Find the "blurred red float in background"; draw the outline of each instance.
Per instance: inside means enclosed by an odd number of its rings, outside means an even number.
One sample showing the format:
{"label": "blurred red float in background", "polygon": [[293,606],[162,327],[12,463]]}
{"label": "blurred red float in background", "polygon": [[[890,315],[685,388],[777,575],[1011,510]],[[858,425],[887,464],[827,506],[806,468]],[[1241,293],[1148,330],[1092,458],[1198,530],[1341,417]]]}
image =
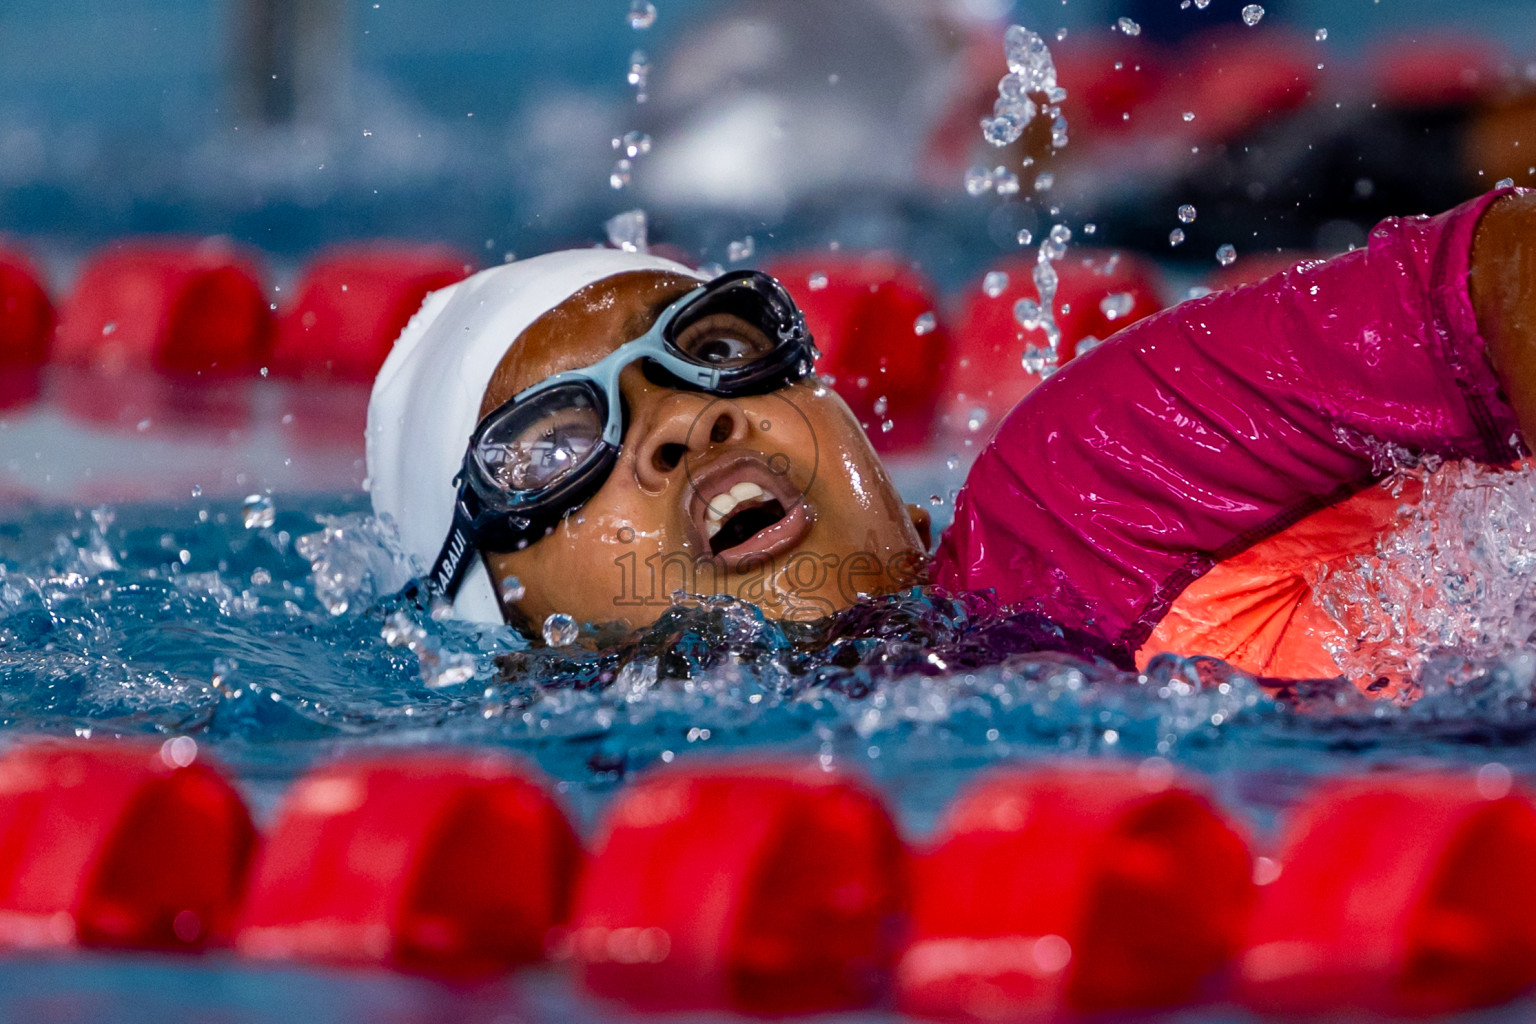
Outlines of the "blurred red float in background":
{"label": "blurred red float in background", "polygon": [[1441,33],[1432,41],[1417,36],[1391,40],[1374,46],[1368,63],[1376,96],[1387,105],[1404,108],[1440,108],[1474,103],[1488,98],[1504,86],[1500,70],[1506,63],[1506,51],[1485,38],[1470,35],[1456,36]]}
{"label": "blurred red float in background", "polygon": [[[1047,345],[1043,329],[1024,330],[1014,315],[1015,304],[1022,299],[1039,300],[1032,276],[1036,258],[1021,256],[994,264],[988,277],[969,290],[958,320],[944,387],[946,416],[962,424],[975,408],[984,411],[988,432],[1040,379],[1022,367],[1024,349]],[[1059,356],[1064,366],[1086,339],[1104,340],[1116,331],[1163,308],[1161,278],[1156,266],[1146,257],[1114,251],[1073,248],[1066,258],[1054,264],[1058,277],[1057,324],[1062,333]]]}
{"label": "blurred red float in background", "polygon": [[541,959],[548,931],[566,919],[571,888],[582,861],[579,843],[562,811],[541,786],[505,757],[459,752],[339,763],[308,774],[291,789],[255,870],[236,944],[248,956],[386,964],[404,969],[452,975],[477,975]]}
{"label": "blurred red float in background", "polygon": [[77,945],[191,951],[228,940],[257,835],[237,791],[216,771],[197,758],[197,743],[183,736],[160,745],[38,742],[13,749],[0,760],[0,945],[29,948]]}
{"label": "blurred red float in background", "polygon": [[905,905],[905,853],[887,811],[870,791],[841,774],[814,767],[755,766],[660,773],[617,796],[579,893],[566,946],[589,990],[646,1009],[724,1009],[766,1015],[854,1008],[871,1004],[885,992]]}
{"label": "blurred red float in background", "polygon": [[246,424],[249,414],[245,389],[237,385],[265,364],[272,342],[273,318],[255,258],[221,238],[202,241],[138,240],[122,243],[91,258],[60,310],[54,361],[67,371],[54,379],[65,409],[81,418],[121,427],[146,427],[161,420],[204,428],[231,429]]}
{"label": "blurred red float in background", "polygon": [[48,358],[55,321],[55,312],[42,278],[28,256],[19,249],[0,247],[0,410],[36,399],[39,390],[40,370]]}
{"label": "blurred red float in background", "polygon": [[370,384],[395,341],[428,293],[459,281],[473,269],[472,261],[448,247],[378,241],[334,247],[323,252],[307,267],[297,287],[295,304],[281,316],[271,362],[274,373],[293,378],[317,377]]}
{"label": "blurred red float in background", "polygon": [[1174,783],[1172,766],[1155,759],[1137,768],[1095,766],[1039,771],[1004,771],[985,778],[953,804],[934,848],[914,865],[912,940],[897,969],[897,992],[903,1010],[925,1016],[978,1020],[1014,1019],[1175,1006],[1192,1002],[1239,947],[1252,905],[1252,868],[1247,844],[1204,798]]}
{"label": "blurred red float in background", "polygon": [[154,369],[179,376],[236,377],[252,374],[265,361],[271,345],[273,319],[254,257],[221,239],[186,242],[138,240],[121,243],[91,258],[61,310],[57,335],[57,361],[108,376],[131,369]]}
{"label": "blurred red float in background", "polygon": [[834,389],[848,403],[878,451],[892,451],[922,446],[930,439],[944,368],[949,359],[949,336],[939,317],[939,304],[931,283],[895,256],[885,253],[792,255],[773,261],[763,269],[780,280],[794,297],[822,354],[817,370],[834,378]]}
{"label": "blurred red float in background", "polygon": [[1366,1011],[1395,1014],[1444,1013],[1504,1001],[1536,981],[1536,813],[1511,787],[1509,772],[1494,764],[1476,776],[1405,776],[1330,783],[1297,812],[1279,862],[1279,875],[1263,892],[1239,969],[1240,996],[1249,1006],[1269,1012]]}

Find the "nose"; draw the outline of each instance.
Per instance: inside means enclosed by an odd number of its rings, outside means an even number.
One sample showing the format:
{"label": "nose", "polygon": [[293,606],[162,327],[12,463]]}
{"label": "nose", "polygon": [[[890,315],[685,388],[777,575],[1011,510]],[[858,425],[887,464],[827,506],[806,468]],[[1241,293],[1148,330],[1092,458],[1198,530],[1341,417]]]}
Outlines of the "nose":
{"label": "nose", "polygon": [[704,454],[712,447],[745,440],[749,431],[749,422],[744,410],[732,400],[657,388],[647,388],[638,405],[631,403],[631,441],[635,446],[635,471],[641,487],[656,493],[667,486],[686,459]]}

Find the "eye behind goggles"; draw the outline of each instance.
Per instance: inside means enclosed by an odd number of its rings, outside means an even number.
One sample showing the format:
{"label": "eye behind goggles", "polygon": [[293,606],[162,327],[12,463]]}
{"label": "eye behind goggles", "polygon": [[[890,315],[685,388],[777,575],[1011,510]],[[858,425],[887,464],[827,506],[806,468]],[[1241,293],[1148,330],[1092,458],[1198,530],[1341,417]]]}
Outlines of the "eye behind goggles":
{"label": "eye behind goggles", "polygon": [[555,375],[523,391],[486,416],[472,434],[459,477],[453,526],[426,582],[435,596],[454,599],[475,550],[516,550],[538,539],[593,496],[607,480],[622,448],[625,412],[618,386],[620,370],[637,361],[653,383],[730,398],[767,393],[810,375],[818,354],[801,314],[784,288],[773,278],[757,271],[739,271],[721,276],[671,304],[644,335],[626,343],[591,367]]}

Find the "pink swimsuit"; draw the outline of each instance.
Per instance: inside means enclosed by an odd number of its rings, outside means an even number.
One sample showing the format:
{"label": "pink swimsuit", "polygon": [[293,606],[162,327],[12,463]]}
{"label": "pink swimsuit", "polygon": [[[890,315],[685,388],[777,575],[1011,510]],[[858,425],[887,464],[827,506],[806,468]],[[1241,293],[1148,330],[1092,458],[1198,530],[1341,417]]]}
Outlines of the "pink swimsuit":
{"label": "pink swimsuit", "polygon": [[1367,247],[1325,262],[1306,263],[1262,282],[1188,302],[1130,326],[1037,388],[1010,413],[972,470],[934,562],[935,582],[954,590],[993,588],[1003,602],[1100,636],[1128,663],[1180,592],[1212,566],[1383,477],[1397,451],[1505,464],[1523,454],[1515,420],[1489,362],[1468,292],[1472,240],[1479,215],[1506,190],[1485,195],[1434,218],[1391,219],[1375,227]]}

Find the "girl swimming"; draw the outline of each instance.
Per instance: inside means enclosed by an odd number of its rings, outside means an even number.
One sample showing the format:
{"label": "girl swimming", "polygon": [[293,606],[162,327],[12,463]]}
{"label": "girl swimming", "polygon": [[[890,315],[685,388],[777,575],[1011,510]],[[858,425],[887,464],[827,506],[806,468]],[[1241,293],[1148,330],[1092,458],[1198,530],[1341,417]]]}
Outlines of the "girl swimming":
{"label": "girl swimming", "polygon": [[[591,250],[557,253],[489,270],[429,297],[378,374],[369,411],[368,450],[374,508],[397,523],[406,549],[431,567],[429,587],[462,617],[534,625],[553,614],[636,627],[655,620],[676,590],[738,596],[779,617],[817,617],[921,579],[928,545],[926,513],[903,503],[848,408],[810,371],[816,351],[789,296],[770,277],[743,271],[708,282],[678,264],[635,254]],[[1010,414],[973,468],[928,573],[945,589],[994,591],[1005,606],[1037,612],[1102,641],[1097,651],[1128,667],[1184,591],[1214,568],[1383,478],[1395,452],[1510,464],[1526,451],[1521,439],[1536,427],[1536,194],[1503,188],[1437,217],[1383,221],[1364,249],[1179,306],[1129,327],[1034,390]]]}

